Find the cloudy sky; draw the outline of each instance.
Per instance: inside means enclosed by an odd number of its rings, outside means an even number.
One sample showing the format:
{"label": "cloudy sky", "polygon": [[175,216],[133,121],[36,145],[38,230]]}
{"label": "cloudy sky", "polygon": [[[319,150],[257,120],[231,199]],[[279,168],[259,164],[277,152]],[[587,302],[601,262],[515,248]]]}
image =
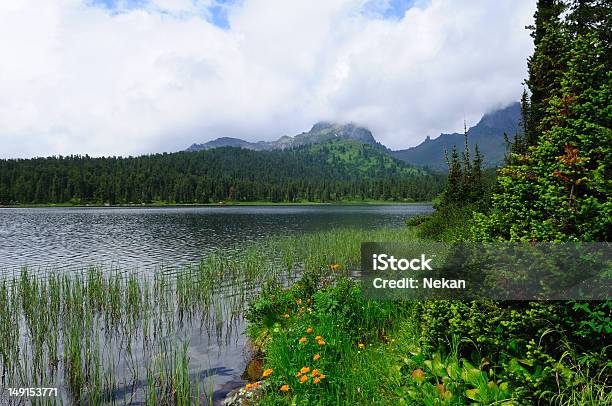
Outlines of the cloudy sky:
{"label": "cloudy sky", "polygon": [[533,48],[525,25],[531,23],[535,0],[70,0],[1,0],[0,11],[0,157],[29,157],[61,154],[126,155],[182,150],[194,142],[203,142],[226,135],[251,140],[270,140],[308,130],[317,120],[352,121],[368,126],[378,140],[395,149],[416,145],[426,137],[461,130],[464,116],[470,126],[485,112],[519,99],[526,70],[526,58]]}

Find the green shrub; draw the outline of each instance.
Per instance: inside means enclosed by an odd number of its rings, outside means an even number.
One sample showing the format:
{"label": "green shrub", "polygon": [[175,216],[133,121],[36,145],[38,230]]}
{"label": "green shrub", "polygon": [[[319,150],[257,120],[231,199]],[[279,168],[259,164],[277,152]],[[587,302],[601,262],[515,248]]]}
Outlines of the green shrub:
{"label": "green shrub", "polygon": [[515,398],[527,404],[546,404],[551,395],[578,387],[583,384],[576,381],[577,365],[589,364],[592,371],[599,371],[606,366],[608,349],[605,345],[605,334],[597,333],[602,340],[591,340],[580,346],[581,334],[591,335],[605,326],[598,324],[606,319],[597,311],[597,322],[581,320],[576,317],[576,310],[585,311],[589,306],[577,306],[566,302],[548,303],[530,302],[520,303],[444,301],[422,302],[421,332],[423,349],[428,353],[451,351],[454,337],[460,337],[464,344],[458,356],[469,357],[472,352],[485,355],[497,377],[509,383]]}
{"label": "green shrub", "polygon": [[440,241],[461,241],[466,240],[469,234],[469,227],[466,226],[471,222],[472,214],[479,206],[475,204],[462,206],[454,205],[447,205],[439,207],[435,212],[422,221],[419,227],[419,233],[422,238]]}
{"label": "green shrub", "polygon": [[403,397],[418,404],[431,405],[464,405],[469,403],[482,404],[493,404],[512,405],[512,391],[509,383],[496,377],[493,369],[489,368],[489,362],[485,359],[481,359],[476,362],[470,361],[464,358],[458,358],[457,352],[444,357],[441,353],[434,353],[431,358],[425,360],[421,353],[414,357],[411,364],[407,363],[408,368],[405,372],[405,383],[401,391]]}

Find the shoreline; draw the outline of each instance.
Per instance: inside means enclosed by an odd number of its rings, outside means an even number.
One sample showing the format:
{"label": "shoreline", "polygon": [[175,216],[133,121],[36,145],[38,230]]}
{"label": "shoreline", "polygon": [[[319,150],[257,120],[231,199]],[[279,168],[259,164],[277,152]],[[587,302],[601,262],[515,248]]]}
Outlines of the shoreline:
{"label": "shoreline", "polygon": [[368,200],[362,201],[358,200],[352,201],[324,202],[267,202],[263,201],[255,202],[229,202],[207,203],[201,203],[145,204],[116,204],[112,205],[104,204],[71,204],[67,203],[51,204],[28,204],[6,205],[0,205],[0,209],[15,208],[165,208],[188,207],[221,207],[244,206],[255,206],[259,207],[264,206],[365,206],[370,205],[374,206],[379,205],[399,206],[420,205],[431,205],[434,203],[429,201],[419,202],[397,201],[383,201]]}

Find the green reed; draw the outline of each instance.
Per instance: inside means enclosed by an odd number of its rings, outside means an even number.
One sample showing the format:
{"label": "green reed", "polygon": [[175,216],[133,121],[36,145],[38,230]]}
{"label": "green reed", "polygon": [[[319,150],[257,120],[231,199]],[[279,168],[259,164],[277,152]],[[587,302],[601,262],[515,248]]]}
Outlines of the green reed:
{"label": "green reed", "polygon": [[211,400],[203,397],[199,381],[190,375],[187,340],[177,344],[177,336],[185,326],[196,325],[221,345],[235,333],[244,310],[262,284],[272,280],[290,286],[304,270],[329,270],[329,264],[342,264],[342,273],[358,268],[361,241],[398,242],[415,238],[408,230],[381,229],[372,231],[352,230],[337,230],[307,235],[272,238],[245,246],[239,253],[216,252],[202,259],[199,263],[168,272],[147,273],[110,271],[95,267],[72,273],[52,273],[40,275],[24,269],[16,275],[0,276],[0,361],[5,387],[36,386],[65,388],[68,401],[79,404],[112,404],[144,399],[147,404],[175,404],[186,405]]}

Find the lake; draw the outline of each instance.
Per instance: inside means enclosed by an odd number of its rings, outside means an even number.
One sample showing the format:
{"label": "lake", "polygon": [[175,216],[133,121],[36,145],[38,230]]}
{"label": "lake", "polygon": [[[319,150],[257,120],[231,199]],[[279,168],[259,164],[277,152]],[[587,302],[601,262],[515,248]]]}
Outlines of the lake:
{"label": "lake", "polygon": [[[248,243],[262,241],[271,236],[298,235],[338,228],[374,229],[384,227],[403,227],[406,218],[432,212],[431,205],[344,205],[246,206],[137,208],[0,208],[0,274],[9,280],[22,267],[26,266],[31,274],[52,271],[75,274],[95,264],[103,270],[115,268],[130,274],[155,275],[157,270],[177,269],[191,263],[197,263],[208,254],[221,249],[223,257],[236,253]],[[165,341],[188,344],[189,372],[190,379],[204,383],[215,404],[219,404],[227,392],[245,383],[242,374],[250,356],[244,335],[245,323],[241,315],[231,319],[214,314],[212,325],[178,319],[167,313],[156,313],[164,318],[171,317],[166,330],[157,331],[161,341],[145,341],[140,320],[126,338],[132,343],[129,358],[125,354],[125,335],[107,333],[103,315],[94,317],[95,324],[85,336],[95,343],[98,338],[102,344],[100,352],[116,354],[117,359],[104,367],[117,372],[113,378],[118,380],[111,395],[120,403],[141,404],[146,383],[143,369],[130,370],[130,360],[135,359],[140,363],[160,351],[147,345]],[[55,372],[48,385],[58,387],[61,399],[69,404],[70,397],[63,373]],[[32,353],[27,347],[19,353],[23,370],[28,372]],[[224,300],[235,296],[228,293],[211,312],[227,314],[224,309],[233,310]],[[255,296],[255,290],[243,291],[238,309]],[[28,330],[23,322],[18,325],[21,342],[25,344]],[[150,302],[155,306],[160,302],[161,296]],[[215,334],[216,329],[223,329],[223,335]],[[176,305],[177,296],[170,296]],[[62,340],[58,348],[62,351]]]}
{"label": "lake", "polygon": [[276,206],[240,206],[135,208],[0,208],[0,270],[14,270],[26,266],[33,270],[79,270],[92,265],[111,266],[126,270],[136,269],[143,270],[177,266],[197,261],[212,251],[221,248],[229,251],[239,249],[241,244],[270,236],[306,233],[341,227],[375,228],[385,226],[402,226],[407,217],[432,212],[431,205],[322,205]]}

